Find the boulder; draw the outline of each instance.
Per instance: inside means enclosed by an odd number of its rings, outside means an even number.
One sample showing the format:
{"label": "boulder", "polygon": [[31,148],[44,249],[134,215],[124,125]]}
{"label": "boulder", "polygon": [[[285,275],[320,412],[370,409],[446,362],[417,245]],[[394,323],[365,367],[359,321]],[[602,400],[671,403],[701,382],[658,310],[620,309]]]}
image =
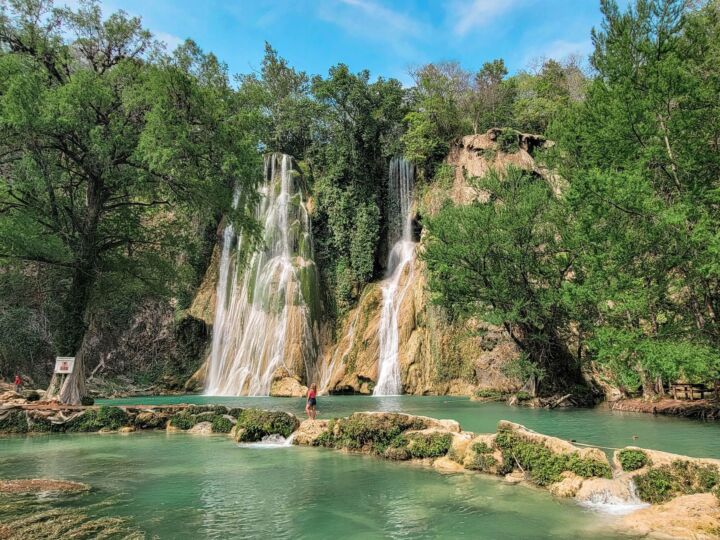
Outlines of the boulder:
{"label": "boulder", "polygon": [[132,426],[123,426],[118,429],[118,433],[124,434],[131,433],[135,431],[135,428]]}
{"label": "boulder", "polygon": [[297,445],[314,446],[319,436],[323,434],[328,428],[329,420],[317,420],[307,419],[301,423],[295,434],[293,443]]}
{"label": "boulder", "polygon": [[298,379],[294,377],[286,376],[273,381],[271,386],[270,395],[276,397],[302,397],[306,396],[308,389],[306,386],[302,385]]}
{"label": "boulder", "polygon": [[562,479],[558,482],[551,484],[548,489],[554,495],[560,497],[565,497],[567,498],[574,497],[583,484],[585,479],[569,471],[562,473]]}
{"label": "boulder", "polygon": [[141,429],[147,429],[160,428],[164,427],[167,421],[167,417],[165,415],[152,411],[144,411],[137,414],[134,421],[135,426]]}
{"label": "boulder", "polygon": [[212,423],[208,421],[204,421],[196,424],[190,429],[189,428],[188,433],[199,435],[208,435],[212,434]]}
{"label": "boulder", "polygon": [[669,539],[684,538],[698,540],[708,540],[717,539],[720,534],[720,507],[717,499],[713,494],[706,493],[681,496],[661,505],[647,507],[636,511],[622,518],[619,524],[619,529],[625,534],[642,537],[647,536],[660,539]]}
{"label": "boulder", "polygon": [[453,460],[446,456],[438,458],[433,461],[433,467],[437,470],[444,473],[455,473],[462,472],[465,470],[462,465]]}

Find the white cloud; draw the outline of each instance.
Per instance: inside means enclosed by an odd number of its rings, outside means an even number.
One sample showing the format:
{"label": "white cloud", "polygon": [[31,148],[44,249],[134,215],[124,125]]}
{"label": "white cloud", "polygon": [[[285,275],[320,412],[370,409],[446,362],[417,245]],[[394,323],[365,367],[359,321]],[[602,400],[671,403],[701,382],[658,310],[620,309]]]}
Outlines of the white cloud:
{"label": "white cloud", "polygon": [[167,47],[168,51],[172,51],[184,42],[184,39],[181,38],[172,34],[160,31],[152,31],[154,37],[160,41],[164,42]]}
{"label": "white cloud", "polygon": [[464,36],[473,29],[480,27],[486,26],[501,15],[517,7],[521,4],[522,0],[474,0],[470,3],[456,0],[449,5],[449,10],[448,14],[454,33],[460,36]]}
{"label": "white cloud", "polygon": [[412,42],[431,30],[411,16],[385,6],[373,0],[330,0],[317,4],[317,13],[320,18],[339,27],[348,33],[358,37],[388,45],[397,53],[406,57],[413,57],[417,52]]}

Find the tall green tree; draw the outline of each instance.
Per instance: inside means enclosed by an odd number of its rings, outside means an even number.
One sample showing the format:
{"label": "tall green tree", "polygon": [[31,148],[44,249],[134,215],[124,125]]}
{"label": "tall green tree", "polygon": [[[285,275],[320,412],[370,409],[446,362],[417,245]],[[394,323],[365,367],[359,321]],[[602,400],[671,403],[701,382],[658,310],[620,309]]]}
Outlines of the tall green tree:
{"label": "tall green tree", "polygon": [[566,218],[549,184],[526,172],[511,167],[503,177],[494,171],[483,179],[474,179],[477,188],[489,193],[489,203],[478,202],[468,205],[448,205],[436,216],[425,221],[429,236],[423,256],[430,272],[430,286],[438,302],[456,317],[477,317],[504,327],[535,368],[532,372],[539,379],[541,391],[545,393],[561,390],[583,382],[580,369],[580,358],[569,349],[571,313],[564,294],[573,264],[573,256],[562,244],[560,235]]}
{"label": "tall green tree", "polygon": [[176,268],[182,270],[183,252],[193,244],[191,223],[227,211],[242,227],[253,224],[248,212],[254,196],[243,196],[235,212],[229,207],[233,185],[255,176],[247,174],[255,162],[253,141],[246,136],[247,115],[236,109],[224,66],[188,41],[169,56],[163,53],[138,20],[118,11],[104,20],[97,2],[83,2],[78,10],[54,8],[49,0],[14,0],[3,2],[0,14],[0,146],[0,258],[25,261],[61,269],[66,285],[63,296],[63,331],[56,336],[55,347],[59,354],[77,356],[75,369],[62,386],[50,385],[64,403],[78,403],[84,393],[85,361],[83,344],[94,300],[116,292],[120,282],[130,279],[157,290],[172,283]]}

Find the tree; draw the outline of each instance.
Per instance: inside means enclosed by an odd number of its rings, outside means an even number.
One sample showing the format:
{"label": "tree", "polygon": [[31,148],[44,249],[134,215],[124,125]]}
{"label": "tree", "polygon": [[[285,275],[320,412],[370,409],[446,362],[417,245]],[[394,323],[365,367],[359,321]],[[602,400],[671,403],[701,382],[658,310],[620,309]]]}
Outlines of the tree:
{"label": "tree", "polygon": [[502,59],[497,59],[490,62],[485,62],[474,78],[474,85],[468,96],[467,109],[472,118],[473,132],[477,134],[493,127],[504,127],[512,125],[511,112],[512,101],[514,97],[514,83],[505,80],[508,72]]}
{"label": "tree", "polygon": [[593,32],[595,48],[591,61],[598,74],[588,87],[585,101],[567,107],[550,127],[550,137],[558,142],[551,162],[569,182],[568,210],[575,218],[572,228],[563,235],[578,251],[577,266],[583,268],[585,282],[575,293],[593,306],[589,313],[578,314],[590,330],[588,346],[624,389],[632,391],[640,385],[647,396],[663,390],[659,382],[688,377],[711,379],[718,376],[720,287],[718,202],[720,109],[715,97],[720,89],[714,66],[720,56],[720,24],[716,2],[694,9],[681,0],[639,0],[622,13],[614,1],[602,1],[601,8],[605,18],[601,29]]}
{"label": "tree", "polygon": [[423,257],[430,272],[429,284],[436,301],[456,317],[479,317],[492,323],[502,325],[542,376],[541,385],[545,392],[560,390],[583,382],[578,358],[567,347],[571,312],[565,301],[564,291],[570,279],[574,256],[562,246],[560,234],[565,218],[549,184],[525,172],[511,167],[502,178],[496,171],[481,179],[475,179],[476,186],[490,193],[490,202],[459,206],[448,205],[425,223],[429,236]]}
{"label": "tree", "polygon": [[6,260],[26,261],[61,269],[66,284],[63,297],[63,329],[54,341],[59,354],[77,356],[75,369],[60,388],[53,384],[50,390],[66,403],[78,403],[84,393],[84,340],[94,300],[115,291],[119,280],[131,279],[156,289],[172,283],[173,269],[182,269],[182,250],[193,245],[191,219],[206,220],[221,211],[228,212],[240,227],[253,225],[249,212],[254,196],[244,196],[234,214],[229,207],[234,182],[252,184],[250,171],[255,162],[253,143],[245,134],[245,114],[236,110],[225,70],[213,55],[206,55],[188,41],[171,56],[164,54],[138,20],[118,11],[103,21],[97,2],[83,2],[79,10],[55,9],[49,1],[13,0],[3,4],[0,22],[0,125],[4,135],[0,145],[0,257]]}
{"label": "tree", "polygon": [[433,64],[427,64],[411,72],[416,85],[411,89],[411,110],[405,118],[407,129],[402,138],[406,158],[425,168],[429,168],[431,164],[440,160],[447,154],[449,143],[453,138],[466,134],[470,128],[470,118],[463,113],[463,106],[467,101],[469,89],[469,74],[455,61]]}

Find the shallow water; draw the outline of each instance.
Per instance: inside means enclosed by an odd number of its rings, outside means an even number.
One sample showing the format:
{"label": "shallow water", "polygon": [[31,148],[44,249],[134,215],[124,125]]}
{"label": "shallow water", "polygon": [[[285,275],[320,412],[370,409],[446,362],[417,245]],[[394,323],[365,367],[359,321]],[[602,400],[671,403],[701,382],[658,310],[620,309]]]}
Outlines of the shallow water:
{"label": "shallow water", "polygon": [[[181,433],[147,432],[125,435],[67,434],[0,437],[0,478],[49,477],[87,482],[95,488],[88,494],[65,501],[48,499],[38,503],[49,507],[64,506],[86,508],[94,517],[117,516],[128,518],[131,525],[147,533],[148,538],[484,538],[562,539],[579,538],[610,539],[619,537],[611,531],[617,517],[584,508],[570,501],[555,499],[544,490],[505,484],[502,480],[482,475],[444,475],[424,467],[316,448],[293,447],[275,443],[262,446],[239,446],[223,436],[204,437]],[[720,427],[716,424],[605,411],[539,411],[511,408],[498,404],[479,404],[461,398],[419,397],[381,398],[346,396],[320,398],[320,416],[341,416],[357,410],[401,410],[415,414],[458,419],[467,430],[492,431],[499,418],[514,420],[545,433],[611,446],[632,443],[631,435],[638,434],[637,444],[696,455],[720,456]],[[304,403],[301,399],[257,398],[206,398],[199,395],[112,401],[141,403],[212,402],[287,410],[301,415]],[[110,507],[95,504],[111,501]]]}

